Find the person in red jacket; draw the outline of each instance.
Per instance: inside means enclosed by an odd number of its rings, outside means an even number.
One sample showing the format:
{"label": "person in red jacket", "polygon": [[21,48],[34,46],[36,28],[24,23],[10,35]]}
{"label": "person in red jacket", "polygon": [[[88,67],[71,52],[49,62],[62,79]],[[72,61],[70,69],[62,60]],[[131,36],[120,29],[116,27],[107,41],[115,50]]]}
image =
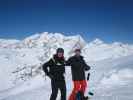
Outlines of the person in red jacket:
{"label": "person in red jacket", "polygon": [[76,95],[79,91],[83,94],[83,98],[86,98],[84,95],[87,85],[87,83],[85,75],[85,71],[86,71],[90,70],[90,66],[87,65],[83,58],[83,56],[81,56],[81,51],[80,49],[76,49],[75,51],[75,55],[71,57],[66,61],[66,65],[69,66],[71,66],[72,76],[73,83],[74,87],[72,92],[69,98],[69,100],[76,100]]}

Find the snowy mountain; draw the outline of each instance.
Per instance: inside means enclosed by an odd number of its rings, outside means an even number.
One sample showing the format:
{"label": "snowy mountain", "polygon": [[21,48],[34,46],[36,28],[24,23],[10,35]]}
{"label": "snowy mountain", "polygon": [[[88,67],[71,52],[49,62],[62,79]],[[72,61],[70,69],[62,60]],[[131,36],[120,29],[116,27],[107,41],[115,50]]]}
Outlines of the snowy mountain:
{"label": "snowy mountain", "polygon": [[95,39],[95,40],[87,44],[84,49],[85,56],[89,58],[90,61],[95,61],[107,59],[115,59],[120,57],[129,55],[133,53],[133,45],[125,44],[124,44],[117,42],[110,44],[105,43],[101,40],[99,39]]}
{"label": "snowy mountain", "polygon": [[[73,52],[76,47],[81,47],[82,49],[82,53],[89,65],[93,66],[92,67],[91,74],[92,72],[92,78],[90,82],[90,86],[92,87],[92,90],[97,90],[98,92],[96,93],[97,97],[101,95],[107,95],[102,87],[103,91],[100,94],[98,89],[103,85],[108,86],[110,86],[109,90],[110,90],[114,88],[115,86],[120,85],[120,89],[122,88],[123,84],[129,85],[129,87],[127,88],[133,87],[130,85],[133,81],[128,80],[132,80],[133,76],[132,72],[133,72],[132,68],[133,66],[133,45],[125,44],[117,42],[110,44],[108,44],[103,41],[99,39],[95,39],[94,41],[87,43],[80,35],[72,36],[65,36],[60,33],[50,33],[46,32],[42,33],[39,33],[26,38],[22,40],[10,40],[0,39],[0,65],[1,63],[0,72],[0,100],[18,100],[17,96],[21,97],[22,97],[22,100],[27,100],[25,97],[29,96],[28,100],[37,100],[39,99],[36,98],[40,97],[40,99],[39,100],[44,100],[42,99],[46,96],[47,98],[50,94],[48,92],[44,97],[44,93],[40,93],[39,91],[45,92],[50,90],[49,84],[50,80],[49,79],[45,80],[44,74],[41,69],[41,65],[48,60],[54,54],[56,49],[59,47],[63,47],[65,50],[65,54],[66,60],[69,56],[73,55]],[[69,94],[72,87],[71,80],[71,73],[70,68],[66,68],[67,72],[66,78],[69,85],[67,85],[68,93]],[[117,90],[115,91],[121,96],[119,92],[121,91]],[[34,96],[37,92],[38,96]],[[114,100],[112,99],[104,99],[107,100]],[[110,82],[114,80],[114,83]],[[47,88],[43,87],[45,85]],[[27,91],[31,91],[31,93],[29,92]],[[123,99],[119,99],[117,100],[121,100]],[[125,100],[129,100],[131,99],[127,99]],[[130,91],[127,90],[129,93]]]}
{"label": "snowy mountain", "polygon": [[[111,58],[117,58],[122,56],[126,56],[132,54],[133,52],[133,45],[125,44],[117,42],[115,42],[111,44],[104,43],[103,41],[99,39],[95,39],[95,40],[89,43],[86,42],[80,35],[74,36],[65,36],[59,33],[50,33],[46,32],[39,34],[39,33],[28,37],[23,40],[8,40],[0,39],[0,48],[15,49],[30,49],[28,50],[35,49],[39,49],[48,50],[50,53],[51,54],[54,52],[57,47],[63,47],[65,50],[66,57],[69,54],[71,54],[75,46],[79,45],[82,49],[83,47],[83,54],[89,56],[90,60],[94,61],[99,60]],[[102,53],[102,57],[101,55]]]}

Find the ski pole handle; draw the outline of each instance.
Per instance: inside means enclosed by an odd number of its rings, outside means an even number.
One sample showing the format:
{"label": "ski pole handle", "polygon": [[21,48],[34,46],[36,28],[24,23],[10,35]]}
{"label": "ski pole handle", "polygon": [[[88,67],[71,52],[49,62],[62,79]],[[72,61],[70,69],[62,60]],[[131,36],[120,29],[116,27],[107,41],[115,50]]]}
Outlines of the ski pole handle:
{"label": "ski pole handle", "polygon": [[90,78],[90,73],[88,73],[87,78],[87,82]]}

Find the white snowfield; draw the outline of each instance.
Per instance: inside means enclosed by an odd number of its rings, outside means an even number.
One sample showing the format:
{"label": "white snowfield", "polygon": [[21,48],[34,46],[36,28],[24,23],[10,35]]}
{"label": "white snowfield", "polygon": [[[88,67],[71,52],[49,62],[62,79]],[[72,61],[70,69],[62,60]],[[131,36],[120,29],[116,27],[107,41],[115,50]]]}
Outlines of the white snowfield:
{"label": "white snowfield", "polygon": [[[88,83],[88,89],[85,91],[87,96],[89,91],[94,92],[95,96],[91,97],[91,100],[133,100],[133,45],[129,44],[125,44],[117,42],[110,44],[106,43],[99,39],[95,39],[94,41],[87,43],[80,35],[74,36],[65,36],[60,33],[51,33],[45,32],[40,34],[36,34],[26,38],[23,40],[10,40],[0,39],[0,100],[49,100],[51,92],[50,78],[46,77],[41,68],[42,64],[49,60],[55,52],[58,47],[62,47],[65,51],[65,55],[66,59],[73,54],[74,49],[77,47],[82,47],[82,54],[87,63],[92,67],[90,71],[91,75],[90,80]],[[66,75],[65,73],[67,88],[67,99],[71,93],[72,87],[71,71],[70,66],[66,66]],[[60,100],[60,92],[57,99]]]}

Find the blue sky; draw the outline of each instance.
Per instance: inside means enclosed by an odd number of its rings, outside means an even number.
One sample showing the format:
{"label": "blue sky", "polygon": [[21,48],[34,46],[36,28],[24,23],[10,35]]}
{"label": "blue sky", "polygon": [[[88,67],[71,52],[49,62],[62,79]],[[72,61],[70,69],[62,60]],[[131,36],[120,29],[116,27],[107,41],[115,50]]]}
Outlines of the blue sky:
{"label": "blue sky", "polygon": [[133,43],[133,1],[131,0],[0,0],[0,38],[13,38],[22,39],[27,36],[31,35],[38,32],[63,32],[68,35],[68,33],[71,35],[76,35],[74,34],[82,33],[81,35],[88,41],[92,40],[95,38],[100,38],[107,42],[120,41],[126,43]]}

